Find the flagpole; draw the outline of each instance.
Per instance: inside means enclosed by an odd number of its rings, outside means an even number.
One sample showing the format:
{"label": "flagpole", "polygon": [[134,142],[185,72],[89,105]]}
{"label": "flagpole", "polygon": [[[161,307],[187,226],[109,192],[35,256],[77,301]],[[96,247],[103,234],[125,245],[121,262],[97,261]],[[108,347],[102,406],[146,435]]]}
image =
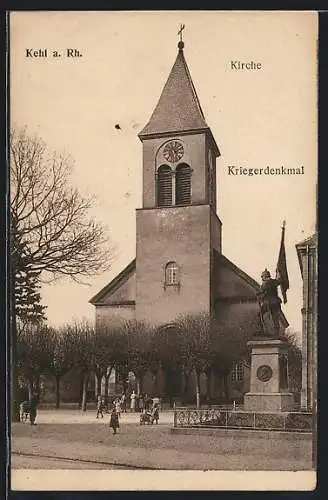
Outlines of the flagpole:
{"label": "flagpole", "polygon": [[286,292],[289,287],[289,282],[287,268],[286,260],[285,245],[285,232],[286,222],[287,221],[283,220],[282,227],[280,247],[279,253],[276,270],[276,278],[279,282],[284,304],[287,303],[287,297]]}

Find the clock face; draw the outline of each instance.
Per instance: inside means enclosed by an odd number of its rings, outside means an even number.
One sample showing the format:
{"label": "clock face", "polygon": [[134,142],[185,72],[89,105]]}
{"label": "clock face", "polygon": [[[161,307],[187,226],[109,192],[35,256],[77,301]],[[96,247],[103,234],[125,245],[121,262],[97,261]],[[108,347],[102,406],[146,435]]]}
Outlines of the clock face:
{"label": "clock face", "polygon": [[163,152],[164,158],[168,161],[172,163],[174,163],[178,161],[183,157],[184,151],[183,145],[180,142],[176,141],[171,141],[165,145]]}

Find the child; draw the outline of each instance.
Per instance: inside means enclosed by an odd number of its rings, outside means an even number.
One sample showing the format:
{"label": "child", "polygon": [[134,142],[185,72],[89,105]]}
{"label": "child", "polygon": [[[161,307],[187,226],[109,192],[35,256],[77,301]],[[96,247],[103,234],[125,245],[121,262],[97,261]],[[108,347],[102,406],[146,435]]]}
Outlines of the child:
{"label": "child", "polygon": [[102,419],[103,417],[103,415],[104,403],[102,398],[101,395],[98,395],[97,402],[97,411],[96,418],[98,418],[100,414],[101,416]]}
{"label": "child", "polygon": [[156,424],[158,424],[159,416],[159,407],[157,403],[155,403],[152,410],[152,424],[155,420],[156,422]]}
{"label": "child", "polygon": [[119,419],[118,414],[116,411],[115,404],[114,406],[111,414],[109,426],[110,427],[113,429],[113,434],[117,434],[116,433],[117,428],[119,428]]}
{"label": "child", "polygon": [[118,415],[118,417],[120,417],[121,409],[121,401],[118,397],[114,402],[114,404],[116,411]]}

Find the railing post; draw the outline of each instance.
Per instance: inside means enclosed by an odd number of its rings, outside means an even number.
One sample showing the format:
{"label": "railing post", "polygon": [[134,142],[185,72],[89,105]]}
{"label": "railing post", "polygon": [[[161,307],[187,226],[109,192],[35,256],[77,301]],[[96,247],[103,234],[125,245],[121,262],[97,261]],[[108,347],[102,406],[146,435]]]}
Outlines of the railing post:
{"label": "railing post", "polygon": [[254,411],[253,416],[253,428],[255,431],[256,427],[256,414]]}
{"label": "railing post", "polygon": [[225,425],[227,429],[228,426],[228,412],[229,411],[225,410],[226,419],[225,420]]}

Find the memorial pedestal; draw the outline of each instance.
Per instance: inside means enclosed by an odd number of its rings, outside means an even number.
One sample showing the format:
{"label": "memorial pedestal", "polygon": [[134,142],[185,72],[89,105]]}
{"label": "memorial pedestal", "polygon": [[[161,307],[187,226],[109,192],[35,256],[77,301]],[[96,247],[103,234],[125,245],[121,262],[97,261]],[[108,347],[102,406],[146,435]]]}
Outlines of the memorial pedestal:
{"label": "memorial pedestal", "polygon": [[244,409],[250,411],[291,411],[294,407],[294,395],[288,391],[288,381],[287,346],[286,342],[278,339],[262,339],[249,341],[248,345],[252,348],[251,361],[250,392],[246,393],[244,399]]}

